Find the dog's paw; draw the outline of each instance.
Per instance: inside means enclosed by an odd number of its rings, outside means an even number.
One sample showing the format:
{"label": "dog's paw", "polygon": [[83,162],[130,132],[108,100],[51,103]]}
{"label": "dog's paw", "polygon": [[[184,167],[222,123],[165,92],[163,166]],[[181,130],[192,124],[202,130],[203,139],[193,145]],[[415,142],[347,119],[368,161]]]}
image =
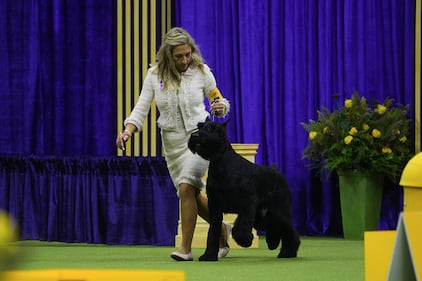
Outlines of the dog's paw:
{"label": "dog's paw", "polygon": [[203,255],[199,257],[199,261],[218,261],[218,256],[216,255],[203,254]]}
{"label": "dog's paw", "polygon": [[267,232],[266,237],[266,242],[269,250],[274,250],[279,247],[280,241],[280,236],[278,235],[274,235],[269,232]]}
{"label": "dog's paw", "polygon": [[253,234],[251,233],[239,235],[237,235],[234,233],[232,233],[232,235],[237,244],[241,246],[246,248],[251,246],[253,241]]}
{"label": "dog's paw", "polygon": [[296,258],[297,256],[297,252],[300,245],[300,240],[297,240],[293,246],[294,247],[283,247],[277,257],[280,258]]}
{"label": "dog's paw", "polygon": [[267,240],[267,245],[269,250],[273,250],[277,249],[280,243],[280,239],[279,238],[271,241]]}
{"label": "dog's paw", "polygon": [[296,258],[297,256],[297,252],[295,251],[290,251],[286,249],[282,249],[280,253],[278,254],[277,258]]}

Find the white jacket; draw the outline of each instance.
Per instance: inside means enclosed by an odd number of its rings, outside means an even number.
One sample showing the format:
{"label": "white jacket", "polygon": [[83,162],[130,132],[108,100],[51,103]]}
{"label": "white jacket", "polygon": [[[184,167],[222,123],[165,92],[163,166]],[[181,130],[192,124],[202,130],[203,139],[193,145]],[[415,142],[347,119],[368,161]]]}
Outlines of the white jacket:
{"label": "white jacket", "polygon": [[[174,131],[178,130],[176,121],[177,115],[177,106],[179,103],[184,124],[187,131],[196,130],[198,122],[203,122],[209,114],[205,106],[204,101],[205,97],[209,98],[209,94],[216,86],[216,81],[208,66],[204,64],[204,72],[197,68],[190,67],[182,74],[181,83],[179,89],[168,89],[163,92],[163,84],[159,79],[155,67],[150,68],[144,81],[138,101],[131,113],[129,117],[125,119],[124,124],[133,123],[141,132],[143,123],[149,111],[154,97],[160,113],[157,123],[158,127],[164,130]],[[229,112],[230,106],[227,100],[224,98],[219,101],[225,104],[226,109],[223,115],[224,116]]]}

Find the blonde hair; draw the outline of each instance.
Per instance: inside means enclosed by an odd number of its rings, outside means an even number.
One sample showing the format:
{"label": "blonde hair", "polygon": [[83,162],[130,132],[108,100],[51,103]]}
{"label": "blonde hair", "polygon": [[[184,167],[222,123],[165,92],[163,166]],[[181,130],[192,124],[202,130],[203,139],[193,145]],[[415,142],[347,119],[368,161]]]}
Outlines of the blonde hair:
{"label": "blonde hair", "polygon": [[172,58],[172,52],[175,47],[186,44],[190,46],[192,50],[190,65],[192,67],[198,67],[202,72],[204,68],[204,62],[199,48],[192,37],[187,31],[182,28],[178,27],[174,27],[168,31],[164,37],[160,48],[157,54],[156,64],[159,78],[163,81],[164,90],[171,86],[177,89],[179,87],[181,79],[181,74],[177,70],[174,62]]}

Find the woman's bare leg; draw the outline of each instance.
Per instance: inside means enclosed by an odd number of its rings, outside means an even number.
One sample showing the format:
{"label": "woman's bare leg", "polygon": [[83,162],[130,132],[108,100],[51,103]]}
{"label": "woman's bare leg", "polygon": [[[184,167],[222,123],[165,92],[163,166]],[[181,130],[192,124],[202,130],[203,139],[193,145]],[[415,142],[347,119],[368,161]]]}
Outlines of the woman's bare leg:
{"label": "woman's bare leg", "polygon": [[[197,220],[198,215],[204,219],[205,221],[209,222],[208,199],[200,193],[198,189],[191,185],[185,183],[179,184],[179,195],[180,201],[181,217],[182,239],[180,248],[178,253],[187,254],[192,251],[192,244],[193,236]],[[220,240],[220,247],[226,246],[227,236],[226,229],[224,225],[222,224]]]}
{"label": "woman's bare leg", "polygon": [[179,193],[181,214],[181,218],[182,238],[181,244],[179,252],[183,254],[187,254],[191,252],[191,247],[192,241],[197,219],[198,211],[198,207],[196,197],[197,192],[197,188],[194,187],[188,184],[183,183],[179,185]]}

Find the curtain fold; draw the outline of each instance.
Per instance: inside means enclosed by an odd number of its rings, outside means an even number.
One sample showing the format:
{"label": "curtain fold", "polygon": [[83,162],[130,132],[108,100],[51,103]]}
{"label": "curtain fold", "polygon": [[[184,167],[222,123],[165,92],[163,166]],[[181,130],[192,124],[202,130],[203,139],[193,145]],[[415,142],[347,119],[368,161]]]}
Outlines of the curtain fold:
{"label": "curtain fold", "polygon": [[178,199],[163,158],[111,157],[103,158],[95,157],[0,156],[0,185],[2,189],[0,196],[0,208],[9,212],[16,220],[20,228],[21,239],[30,239],[52,241],[116,244],[173,245],[177,233],[178,211]]}
{"label": "curtain fold", "polygon": [[1,37],[0,48],[0,94],[2,115],[0,123],[3,132],[0,136],[0,152],[14,154],[18,153],[46,155],[74,155],[111,156],[115,155],[114,141],[116,132],[116,64],[115,60],[116,12],[116,1],[109,0],[67,1],[56,0],[38,1],[17,0],[15,1],[1,1],[0,6],[1,21],[0,30]]}
{"label": "curtain fold", "polygon": [[[413,0],[377,0],[373,1],[359,0],[340,0],[318,1],[308,0],[262,1],[258,0],[230,1],[218,0],[203,2],[191,0],[175,0],[175,25],[184,27],[194,36],[206,60],[216,75],[217,83],[223,94],[231,101],[232,109],[228,131],[230,140],[234,142],[259,144],[256,163],[268,165],[276,163],[291,185],[293,195],[295,223],[301,234],[320,235],[342,235],[337,178],[335,174],[318,178],[307,168],[307,162],[300,159],[308,140],[307,134],[300,124],[317,118],[317,111],[323,107],[333,110],[355,91],[369,99],[383,100],[387,97],[395,99],[397,103],[414,105],[413,95],[414,51],[414,22],[415,4]],[[402,189],[398,186],[386,182],[380,226],[381,230],[395,228],[402,205]]]}

